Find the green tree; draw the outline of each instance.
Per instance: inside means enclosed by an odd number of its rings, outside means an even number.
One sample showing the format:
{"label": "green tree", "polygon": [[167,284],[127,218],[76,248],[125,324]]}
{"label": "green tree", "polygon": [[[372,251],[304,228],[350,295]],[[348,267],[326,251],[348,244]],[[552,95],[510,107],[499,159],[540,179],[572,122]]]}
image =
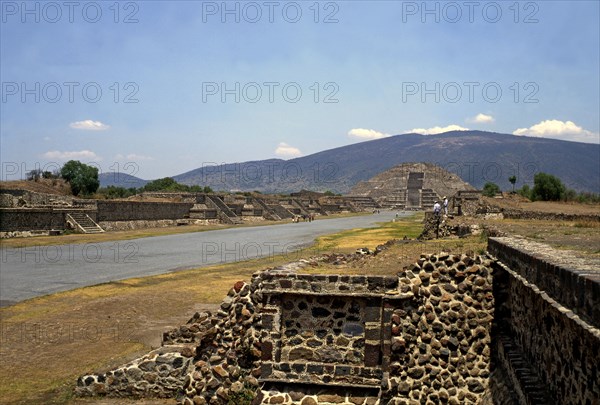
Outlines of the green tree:
{"label": "green tree", "polygon": [[485,196],[489,197],[493,197],[498,193],[500,192],[500,188],[497,184],[490,182],[488,182],[484,185],[482,193]]}
{"label": "green tree", "polygon": [[532,200],[549,201],[556,201],[561,200],[566,190],[561,180],[554,176],[546,173],[541,172],[534,175],[534,186],[532,192]]}
{"label": "green tree", "polygon": [[181,191],[182,186],[173,179],[169,177],[163,178],[151,181],[143,187],[143,191],[151,192],[154,191]]}
{"label": "green tree", "polygon": [[159,191],[174,192],[195,192],[199,193],[203,192],[206,193],[213,192],[211,188],[207,186],[192,185],[192,186],[181,184],[177,182],[173,179],[169,177],[164,178],[155,180],[148,183],[139,190],[142,192],[155,192]]}
{"label": "green tree", "polygon": [[62,167],[60,173],[61,177],[69,183],[72,191],[73,195],[77,196],[81,194],[89,195],[97,191],[100,185],[98,178],[98,169],[75,160],[70,160]]}
{"label": "green tree", "polygon": [[509,181],[512,185],[512,191],[514,194],[515,190],[515,186],[517,179],[518,178],[514,175],[508,178]]}
{"label": "green tree", "polygon": [[97,192],[102,195],[107,199],[122,198],[126,198],[136,194],[136,188],[128,188],[113,186],[112,185],[104,188],[99,188]]}

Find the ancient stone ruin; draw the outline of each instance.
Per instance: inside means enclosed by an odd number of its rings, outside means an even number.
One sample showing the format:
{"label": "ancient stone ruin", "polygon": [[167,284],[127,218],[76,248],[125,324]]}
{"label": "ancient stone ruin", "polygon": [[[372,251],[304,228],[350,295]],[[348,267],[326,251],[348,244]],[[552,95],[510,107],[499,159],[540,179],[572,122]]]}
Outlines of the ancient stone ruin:
{"label": "ancient stone ruin", "polygon": [[362,181],[355,185],[348,194],[353,199],[369,197],[376,201],[380,206],[386,208],[412,210],[430,210],[433,206],[435,200],[441,200],[444,196],[451,197],[460,191],[475,190],[472,186],[465,182],[458,176],[430,163],[404,163],[377,175],[366,181]]}
{"label": "ancient stone ruin", "polygon": [[79,377],[77,395],[102,395],[112,397],[177,397],[182,404],[447,404],[479,403],[490,404],[595,404],[600,396],[600,382],[597,366],[600,362],[600,261],[577,259],[543,245],[514,238],[492,238],[486,255],[447,254],[423,255],[414,265],[400,270],[397,276],[354,276],[302,274],[303,262],[256,273],[249,283],[239,282],[230,290],[217,313],[196,314],[186,325],[163,334],[163,347],[108,373]]}
{"label": "ancient stone ruin", "polygon": [[356,201],[339,196],[327,196],[322,193],[302,192],[287,196],[190,193],[143,193],[138,200],[100,200],[84,199],[18,190],[1,190],[0,195],[0,236],[4,237],[37,235],[63,231],[69,229],[83,233],[93,233],[107,231],[194,224],[213,224],[217,223],[236,224],[266,220],[290,220],[295,217],[310,216],[325,216],[337,213],[359,212],[370,209],[376,204],[369,198]]}

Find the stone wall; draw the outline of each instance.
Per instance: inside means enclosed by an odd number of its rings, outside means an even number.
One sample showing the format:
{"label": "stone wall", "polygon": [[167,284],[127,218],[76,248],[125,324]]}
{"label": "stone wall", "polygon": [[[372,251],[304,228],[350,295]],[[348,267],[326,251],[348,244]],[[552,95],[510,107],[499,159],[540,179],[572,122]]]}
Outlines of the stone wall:
{"label": "stone wall", "polygon": [[409,403],[437,403],[462,404],[467,402],[480,403],[488,387],[490,372],[490,348],[494,303],[492,291],[492,261],[482,256],[453,255],[443,254],[423,256],[413,267],[400,273],[400,292],[414,293],[414,298],[393,311],[391,319],[391,350],[389,403],[398,404]]}
{"label": "stone wall", "polygon": [[0,207],[7,208],[15,208],[25,206],[31,207],[49,205],[53,206],[57,205],[62,206],[68,206],[72,205],[75,199],[74,197],[54,194],[41,193],[23,190],[18,190],[2,189],[0,196]]}
{"label": "stone wall", "polygon": [[592,215],[594,214],[577,214],[557,213],[541,212],[512,209],[503,209],[502,214],[503,218],[512,219],[523,219],[557,221],[583,221],[600,222],[600,214]]}
{"label": "stone wall", "polygon": [[[0,208],[0,232],[15,231],[65,229],[65,214],[72,210],[82,211],[89,215],[94,221],[104,224],[110,229],[136,229],[145,225],[155,226],[160,221],[171,221],[169,225],[176,225],[172,221],[189,217],[189,213],[194,204],[179,202],[146,202],[102,200],[86,200],[81,204],[68,208],[49,207],[33,208]],[[119,221],[127,222],[127,224],[118,224]]]}
{"label": "stone wall", "polygon": [[559,251],[547,245],[518,237],[502,237],[498,238],[490,238],[488,245],[489,252],[530,283],[545,291],[550,297],[563,305],[596,327],[600,326],[600,259],[586,259],[578,258],[576,253],[571,251]]}
{"label": "stone wall", "polygon": [[596,404],[600,396],[600,328],[600,259],[577,259],[574,252],[556,251],[545,245],[518,238],[490,238],[489,251],[501,260],[494,264],[494,285],[497,301],[493,349],[494,357],[493,362],[512,381],[516,399],[522,404],[549,403],[572,404]]}
{"label": "stone wall", "polygon": [[152,397],[157,398],[173,398],[180,392],[183,385],[193,359],[193,351],[182,345],[170,345],[156,349],[142,357],[120,367],[102,374],[81,376],[78,380],[76,391],[79,396],[102,396],[136,398]]}
{"label": "stone wall", "polygon": [[389,341],[385,348],[382,327],[385,315],[389,318],[396,301],[411,298],[398,292],[398,277],[342,276],[330,276],[278,273],[262,274],[261,292],[263,296],[261,381],[273,384],[308,383],[334,385],[340,388],[358,386],[379,389],[385,372],[383,365],[389,363]]}
{"label": "stone wall", "polygon": [[184,219],[174,220],[167,219],[163,220],[148,220],[126,221],[101,221],[98,223],[104,231],[120,231],[141,229],[154,228],[159,228],[190,225],[216,225],[220,223],[218,219]]}
{"label": "stone wall", "polygon": [[[217,313],[196,314],[186,325],[163,334],[163,348],[108,373],[84,376],[78,380],[77,394],[82,395],[177,397],[181,404],[337,404],[348,405],[407,404],[550,404],[595,404],[600,396],[600,332],[593,322],[598,306],[598,282],[592,271],[599,268],[598,261],[577,261],[568,255],[560,256],[545,247],[510,238],[491,238],[488,255],[447,254],[423,255],[417,262],[392,277],[300,274],[302,262],[256,273],[249,284],[239,281],[229,292]],[[571,303],[577,314],[557,300],[558,296]],[[546,283],[543,291],[531,281]]]}
{"label": "stone wall", "polygon": [[150,202],[128,201],[97,200],[98,214],[98,221],[124,221],[147,220],[181,219],[189,216],[189,212],[194,204],[190,202]]}
{"label": "stone wall", "polygon": [[0,232],[52,230],[64,230],[66,225],[66,214],[74,211],[87,213],[94,221],[96,218],[96,210],[74,209],[48,208],[0,208]]}
{"label": "stone wall", "polygon": [[[319,403],[370,404],[435,399],[439,394],[451,403],[459,403],[466,399],[478,400],[483,394],[489,372],[490,310],[494,300],[486,295],[491,288],[486,258],[443,255],[425,256],[409,270],[402,272],[399,277],[316,275],[298,274],[294,271],[274,269],[255,274],[251,284],[240,282],[231,290],[216,314],[197,314],[188,324],[163,336],[163,343],[172,354],[176,345],[186,348],[195,345],[193,361],[189,350],[180,350],[161,363],[157,360],[162,354],[153,352],[144,357],[105,374],[83,376],[78,380],[78,395],[126,396],[127,391],[136,396],[174,396],[175,378],[181,382],[181,402],[185,404],[215,404],[240,403],[243,398],[254,397],[255,403],[315,404]],[[165,390],[155,386],[158,377],[169,378]],[[462,323],[473,326],[473,333],[466,334],[456,326]],[[148,384],[142,382],[150,376]]]}
{"label": "stone wall", "polygon": [[0,231],[4,232],[15,231],[43,230],[60,229],[64,229],[65,225],[65,213],[60,211],[56,211],[50,208],[28,209],[16,209],[4,208],[0,210]]}

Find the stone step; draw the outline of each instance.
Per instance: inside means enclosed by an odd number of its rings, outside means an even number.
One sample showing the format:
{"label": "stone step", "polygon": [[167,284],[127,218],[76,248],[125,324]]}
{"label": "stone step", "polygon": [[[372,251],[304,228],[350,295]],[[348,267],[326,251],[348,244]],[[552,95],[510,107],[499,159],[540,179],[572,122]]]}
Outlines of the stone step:
{"label": "stone step", "polygon": [[74,226],[82,231],[87,234],[90,233],[101,233],[105,231],[93,220],[87,214],[79,212],[72,212],[67,214],[70,220],[67,218],[68,221],[73,222]]}

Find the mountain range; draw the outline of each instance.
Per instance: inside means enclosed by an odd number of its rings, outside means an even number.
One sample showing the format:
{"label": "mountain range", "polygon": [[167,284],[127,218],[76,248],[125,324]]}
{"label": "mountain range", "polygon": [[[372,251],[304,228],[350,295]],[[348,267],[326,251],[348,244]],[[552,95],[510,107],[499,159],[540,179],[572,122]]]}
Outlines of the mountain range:
{"label": "mountain range", "polygon": [[[232,191],[259,191],[265,193],[287,193],[305,189],[346,193],[359,181],[366,180],[401,163],[414,162],[426,162],[433,163],[457,175],[475,187],[480,189],[487,181],[497,183],[504,191],[513,188],[507,179],[515,174],[517,178],[516,188],[526,184],[532,185],[535,173],[543,172],[555,175],[570,189],[600,193],[600,144],[593,144],[479,131],[452,131],[435,135],[403,134],[344,146],[289,160],[273,159],[201,167],[172,177],[181,184],[208,186],[215,190]],[[138,187],[145,184],[145,180],[123,174],[105,173],[100,176],[101,186],[116,185],[127,187]]]}

